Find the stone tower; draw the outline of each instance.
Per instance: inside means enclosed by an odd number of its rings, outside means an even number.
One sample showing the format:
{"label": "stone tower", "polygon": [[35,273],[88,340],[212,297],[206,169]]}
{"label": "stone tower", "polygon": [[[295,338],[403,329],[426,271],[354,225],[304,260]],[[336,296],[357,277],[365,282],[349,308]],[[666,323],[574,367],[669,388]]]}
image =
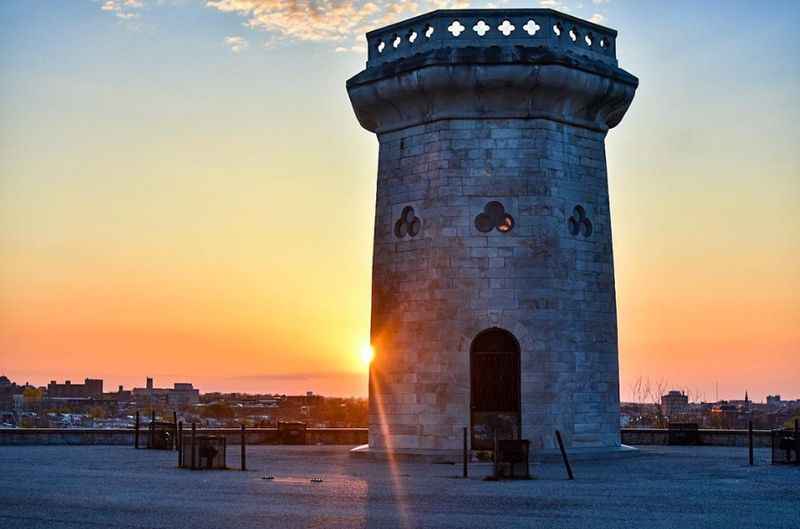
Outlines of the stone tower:
{"label": "stone tower", "polygon": [[560,430],[572,451],[616,450],[620,445],[617,331],[611,228],[604,142],[608,130],[620,122],[632,100],[639,80],[616,65],[616,31],[548,9],[436,11],[367,33],[367,68],[346,82],[349,96],[360,124],[379,138],[379,161],[374,242],[371,337],[376,354],[370,370],[370,417],[368,454],[405,453],[450,457],[461,448],[463,428],[468,428],[471,449],[490,449],[494,438],[529,438],[535,451],[554,449],[554,430]]}

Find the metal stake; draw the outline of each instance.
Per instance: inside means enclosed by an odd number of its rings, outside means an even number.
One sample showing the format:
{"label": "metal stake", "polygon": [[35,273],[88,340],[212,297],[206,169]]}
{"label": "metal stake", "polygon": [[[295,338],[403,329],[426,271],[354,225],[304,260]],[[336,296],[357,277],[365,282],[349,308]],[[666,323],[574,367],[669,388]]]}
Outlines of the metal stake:
{"label": "metal stake", "polygon": [[192,421],[191,444],[191,469],[196,469],[196,452],[195,448],[196,444],[196,424]]}
{"label": "metal stake", "polygon": [[[178,460],[178,468],[183,467],[183,457],[182,443],[178,442],[177,446]],[[177,429],[177,433],[178,439],[182,439],[183,434],[182,433],[182,421],[178,423]]]}
{"label": "metal stake", "polygon": [[135,421],[134,442],[134,446],[137,450],[139,447],[139,439],[140,417],[140,413],[137,409],[135,416]]}
{"label": "metal stake", "polygon": [[156,414],[154,408],[151,412],[150,433],[150,443],[149,448],[155,448],[155,422]]}
{"label": "metal stake", "polygon": [[573,473],[563,444],[563,443],[560,431],[556,430],[555,433],[559,447],[567,472],[569,481],[574,479]]}
{"label": "metal stake", "polygon": [[463,427],[463,478],[468,478],[468,462],[469,460],[467,431],[467,427]]}
{"label": "metal stake", "polygon": [[499,480],[498,463],[498,445],[497,434],[496,429],[493,433],[493,453],[492,457],[494,465],[494,478]]}
{"label": "metal stake", "polygon": [[245,426],[243,423],[241,426],[241,470],[244,471],[246,470],[246,447],[245,430]]}

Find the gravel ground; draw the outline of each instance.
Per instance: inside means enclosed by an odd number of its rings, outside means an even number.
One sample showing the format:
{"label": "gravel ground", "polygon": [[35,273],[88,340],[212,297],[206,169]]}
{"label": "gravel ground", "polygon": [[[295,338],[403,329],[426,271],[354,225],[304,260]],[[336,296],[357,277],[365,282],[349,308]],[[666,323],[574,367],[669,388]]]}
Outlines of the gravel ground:
{"label": "gravel ground", "polygon": [[[756,450],[756,466],[748,467],[746,449],[715,447],[642,447],[640,456],[605,462],[574,462],[575,481],[567,481],[562,465],[548,464],[534,466],[534,481],[490,482],[479,479],[490,471],[487,464],[473,465],[472,479],[461,479],[459,466],[414,464],[393,465],[352,459],[346,447],[297,447],[255,446],[248,448],[249,471],[193,471],[176,469],[176,453],[107,446],[0,446],[0,527],[5,528],[229,528],[402,528],[648,528],[800,528],[800,467],[769,466],[769,450]],[[238,465],[238,447],[228,448],[228,464]]]}

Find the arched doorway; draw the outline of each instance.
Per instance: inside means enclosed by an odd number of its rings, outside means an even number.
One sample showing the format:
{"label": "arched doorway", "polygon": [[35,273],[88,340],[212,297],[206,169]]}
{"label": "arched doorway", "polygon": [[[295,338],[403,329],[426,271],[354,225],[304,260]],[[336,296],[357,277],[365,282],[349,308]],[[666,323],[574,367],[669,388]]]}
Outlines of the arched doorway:
{"label": "arched doorway", "polygon": [[520,349],[518,341],[510,332],[499,328],[490,328],[479,333],[472,342],[470,350],[470,373],[471,445],[473,450],[492,450],[495,436],[499,439],[519,439],[521,427],[520,402]]}

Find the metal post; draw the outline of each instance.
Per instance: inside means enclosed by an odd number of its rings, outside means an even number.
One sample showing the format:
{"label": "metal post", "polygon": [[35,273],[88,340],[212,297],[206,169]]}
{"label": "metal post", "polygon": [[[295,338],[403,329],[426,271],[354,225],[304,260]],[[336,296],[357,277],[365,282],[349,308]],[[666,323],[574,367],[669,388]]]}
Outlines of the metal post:
{"label": "metal post", "polygon": [[178,422],[177,419],[177,412],[173,410],[173,422],[174,430],[173,449],[177,451],[178,449],[177,427]]}
{"label": "metal post", "polygon": [[748,434],[749,456],[749,465],[752,466],[754,465],[753,441],[753,426],[752,421],[748,421]]}
{"label": "metal post", "polygon": [[498,460],[497,455],[498,450],[497,435],[496,429],[493,433],[493,453],[492,457],[494,465],[494,478],[499,480],[498,467]]}
{"label": "metal post", "polygon": [[567,472],[569,481],[574,479],[573,473],[563,444],[563,443],[560,431],[556,430],[555,434],[557,439],[557,440]]}
{"label": "metal post", "polygon": [[137,450],[139,447],[139,439],[140,417],[140,413],[137,409],[135,416],[135,423],[134,442],[134,446]]}
{"label": "metal post", "polygon": [[[177,445],[178,459],[178,466],[179,468],[183,466],[183,458],[182,443],[178,441]],[[176,431],[177,436],[179,441],[183,437],[182,430],[182,421],[178,423]]]}
{"label": "metal post", "polygon": [[150,443],[149,448],[155,448],[155,422],[156,414],[154,408],[151,412],[150,433]]}
{"label": "metal post", "polygon": [[463,427],[463,478],[468,478],[468,463],[469,459],[468,450],[468,441],[467,434],[468,436],[468,431],[467,427]]}
{"label": "metal post", "polygon": [[244,471],[246,470],[246,449],[245,430],[245,426],[243,423],[241,426],[241,470]]}
{"label": "metal post", "polygon": [[195,448],[196,444],[196,424],[192,421],[191,444],[190,448],[191,452],[191,469],[196,469],[196,452]]}

